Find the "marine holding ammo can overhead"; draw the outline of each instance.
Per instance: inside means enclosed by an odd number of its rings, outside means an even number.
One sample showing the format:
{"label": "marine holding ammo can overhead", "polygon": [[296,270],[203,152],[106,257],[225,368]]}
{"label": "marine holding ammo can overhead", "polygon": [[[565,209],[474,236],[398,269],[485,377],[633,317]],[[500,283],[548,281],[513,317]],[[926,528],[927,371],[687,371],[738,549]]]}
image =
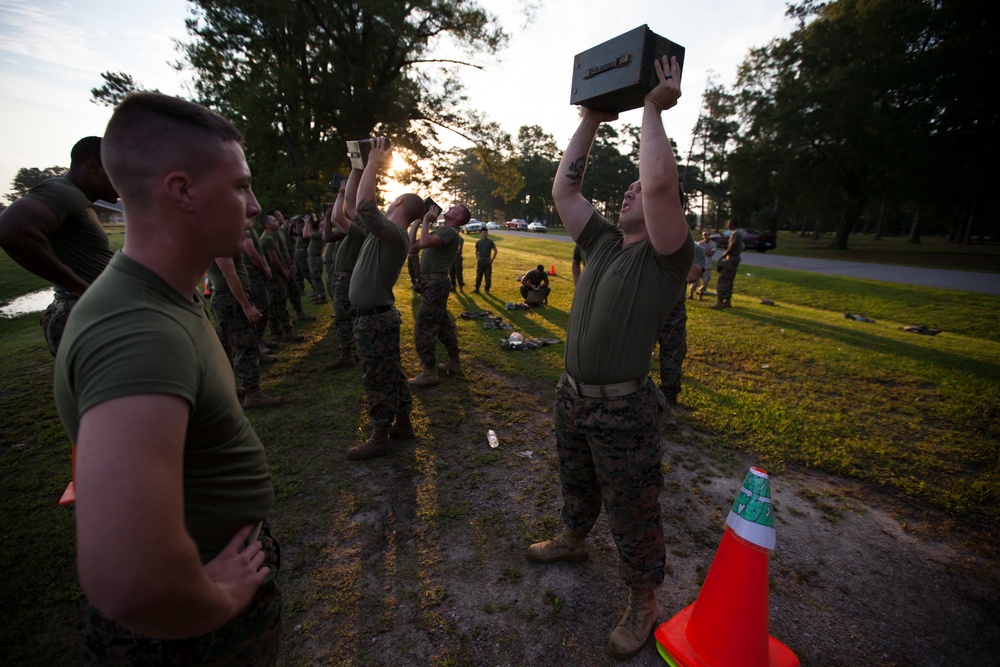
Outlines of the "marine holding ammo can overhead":
{"label": "marine holding ammo can overhead", "polygon": [[574,62],[570,103],[613,113],[617,113],[641,107],[645,96],[658,83],[653,62],[665,55],[671,57],[675,56],[682,70],[685,51],[683,47],[651,31],[646,24],[576,55]]}
{"label": "marine holding ammo can overhead", "polygon": [[[348,152],[347,154],[351,161],[351,165],[353,169],[363,169],[367,161],[368,156],[374,144],[374,140],[370,138],[366,138],[358,141],[346,141]],[[387,151],[390,147],[390,141],[387,137],[384,144]]]}

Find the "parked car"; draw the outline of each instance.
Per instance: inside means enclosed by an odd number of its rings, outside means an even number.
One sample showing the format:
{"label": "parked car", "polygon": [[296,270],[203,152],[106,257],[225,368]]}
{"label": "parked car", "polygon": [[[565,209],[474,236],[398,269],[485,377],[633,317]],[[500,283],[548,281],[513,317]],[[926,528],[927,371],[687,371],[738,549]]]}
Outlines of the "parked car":
{"label": "parked car", "polygon": [[497,230],[501,229],[501,225],[497,222],[495,221],[491,221],[486,224],[486,229],[489,230]]}
{"label": "parked car", "polygon": [[532,232],[545,233],[547,232],[547,227],[543,223],[539,222],[533,222],[527,225],[527,230]]}
{"label": "parked car", "polygon": [[477,220],[473,218],[469,220],[469,221],[463,228],[466,234],[478,233],[485,228],[486,224]]}
{"label": "parked car", "polygon": [[[762,253],[776,248],[776,236],[773,234],[750,229],[742,229],[744,250],[754,250]],[[727,230],[709,236],[711,240],[716,243],[720,251],[717,251],[717,258],[728,246],[731,230]]]}
{"label": "parked car", "polygon": [[521,219],[512,219],[506,223],[507,229],[509,230],[526,231],[528,228],[528,224],[525,220]]}

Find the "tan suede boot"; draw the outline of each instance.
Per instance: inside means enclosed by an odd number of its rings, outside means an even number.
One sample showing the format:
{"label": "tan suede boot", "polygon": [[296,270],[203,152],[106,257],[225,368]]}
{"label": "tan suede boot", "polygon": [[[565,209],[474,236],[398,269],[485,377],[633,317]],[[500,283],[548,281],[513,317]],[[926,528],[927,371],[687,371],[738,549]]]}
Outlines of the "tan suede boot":
{"label": "tan suede boot", "polygon": [[398,413],[393,423],[388,432],[390,439],[399,440],[411,439],[415,437],[411,422],[409,413]]}
{"label": "tan suede boot", "polygon": [[375,428],[367,441],[360,445],[353,447],[348,450],[346,455],[349,460],[364,460],[386,455],[391,452],[391,444],[389,438],[389,430],[385,429]]}
{"label": "tan suede boot", "polygon": [[628,593],[628,606],[617,627],[611,631],[611,635],[608,639],[608,653],[617,660],[626,660],[640,651],[645,644],[660,612],[656,602],[656,590],[639,590],[631,588]]}
{"label": "tan suede boot", "polygon": [[327,363],[326,368],[330,370],[334,370],[354,365],[355,363],[355,357],[352,349],[341,350],[341,355],[339,358]]}
{"label": "tan suede boot", "polygon": [[729,299],[725,299],[718,301],[709,308],[714,309],[722,309],[731,308],[731,304]]}
{"label": "tan suede boot", "polygon": [[409,380],[409,384],[414,387],[425,387],[434,386],[440,383],[440,379],[436,367],[432,366],[425,366],[418,376]]}
{"label": "tan suede boot", "polygon": [[619,660],[631,658],[643,648],[658,619],[658,605],[655,594],[655,590],[646,590],[630,589],[627,609],[616,627],[609,636],[608,649],[610,655]]}
{"label": "tan suede boot", "polygon": [[440,370],[445,371],[450,374],[454,374],[458,375],[462,373],[462,368],[460,359],[457,355],[449,358],[449,361],[437,365],[437,369]]}
{"label": "tan suede boot", "polygon": [[244,399],[243,404],[244,409],[271,407],[279,405],[283,403],[284,399],[278,396],[270,396],[265,394],[259,389],[248,390]]}
{"label": "tan suede boot", "polygon": [[563,532],[553,539],[533,544],[527,550],[527,558],[533,562],[545,564],[561,561],[576,562],[588,560],[588,551],[586,543],[587,533],[564,528]]}

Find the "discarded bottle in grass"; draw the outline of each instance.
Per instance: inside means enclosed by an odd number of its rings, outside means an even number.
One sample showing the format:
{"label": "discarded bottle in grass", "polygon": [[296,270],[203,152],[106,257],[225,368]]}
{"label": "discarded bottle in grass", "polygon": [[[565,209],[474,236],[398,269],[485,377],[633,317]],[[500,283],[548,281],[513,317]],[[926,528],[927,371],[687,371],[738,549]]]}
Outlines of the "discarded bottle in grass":
{"label": "discarded bottle in grass", "polygon": [[491,448],[497,448],[499,444],[498,439],[496,433],[492,430],[488,430],[487,436],[489,444]]}

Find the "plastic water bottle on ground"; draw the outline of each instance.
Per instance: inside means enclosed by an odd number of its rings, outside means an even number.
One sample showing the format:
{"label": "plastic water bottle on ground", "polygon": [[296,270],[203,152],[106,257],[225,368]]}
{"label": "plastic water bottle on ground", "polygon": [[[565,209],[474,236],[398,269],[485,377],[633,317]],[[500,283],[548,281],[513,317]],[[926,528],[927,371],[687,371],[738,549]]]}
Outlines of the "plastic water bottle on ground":
{"label": "plastic water bottle on ground", "polygon": [[498,439],[496,434],[493,430],[489,430],[487,434],[488,441],[491,448],[497,448],[499,444]]}

